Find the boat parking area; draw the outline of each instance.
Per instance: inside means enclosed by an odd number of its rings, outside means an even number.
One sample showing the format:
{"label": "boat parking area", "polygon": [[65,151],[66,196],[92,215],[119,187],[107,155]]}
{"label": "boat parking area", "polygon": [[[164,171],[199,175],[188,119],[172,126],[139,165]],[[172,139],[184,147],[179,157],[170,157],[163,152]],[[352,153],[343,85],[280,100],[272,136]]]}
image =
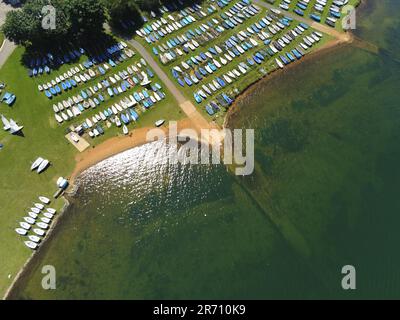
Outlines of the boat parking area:
{"label": "boat parking area", "polygon": [[73,141],[72,136],[71,138],[71,133],[68,133],[65,137],[79,152],[83,152],[84,151],[91,146],[90,145],[83,137],[80,137],[78,142]]}

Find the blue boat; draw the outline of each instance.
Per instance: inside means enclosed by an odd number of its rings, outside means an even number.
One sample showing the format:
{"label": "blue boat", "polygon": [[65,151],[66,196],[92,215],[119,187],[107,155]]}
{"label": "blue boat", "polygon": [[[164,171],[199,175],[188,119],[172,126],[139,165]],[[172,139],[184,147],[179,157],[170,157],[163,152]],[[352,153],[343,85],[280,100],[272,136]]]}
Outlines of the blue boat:
{"label": "blue boat", "polygon": [[45,66],[44,70],[48,75],[50,72],[50,68],[47,66]]}
{"label": "blue boat", "polygon": [[117,88],[114,88],[112,89],[115,95],[118,95],[119,94],[119,90],[118,92]]}
{"label": "blue boat", "polygon": [[145,98],[149,98],[149,95],[147,91],[145,90],[143,90],[142,93]]}
{"label": "blue boat", "polygon": [[56,92],[55,88],[51,87],[53,88],[50,88],[50,90],[51,94],[55,96],[56,94],[57,96],[57,90]]}
{"label": "blue boat", "polygon": [[183,87],[185,86],[184,80],[183,82],[181,78],[177,78],[178,83]]}
{"label": "blue boat", "polygon": [[222,87],[226,86],[226,84],[221,78],[217,77],[216,80],[221,86]]}
{"label": "blue boat", "polygon": [[98,105],[100,104],[100,103],[98,99],[96,98],[94,98],[93,100],[97,106]]}
{"label": "blue boat", "polygon": [[147,73],[150,78],[153,78],[154,76],[154,75],[150,68],[147,68]]}
{"label": "blue boat", "polygon": [[137,121],[139,117],[137,113],[131,108],[130,110],[129,108],[130,115],[131,113],[131,118],[135,121]]}
{"label": "blue boat", "polygon": [[109,116],[110,116],[107,110],[104,110],[103,113],[107,119]]}
{"label": "blue boat", "polygon": [[205,107],[207,112],[210,116],[214,115],[214,111],[212,107],[210,105],[206,105]]}
{"label": "blue boat", "polygon": [[76,87],[77,86],[77,82],[75,80],[71,79],[69,80],[72,85],[72,86]]}
{"label": "blue boat", "polygon": [[207,74],[206,70],[201,67],[199,67],[199,69],[200,73],[204,76],[208,75]]}
{"label": "blue boat", "polygon": [[121,119],[124,124],[129,124],[129,119],[125,114],[121,114]]}
{"label": "blue boat", "polygon": [[194,93],[194,98],[195,100],[198,104],[202,102],[202,98],[196,93]]}
{"label": "blue boat", "polygon": [[83,89],[80,93],[83,99],[87,99],[88,97],[88,96],[84,90]]}
{"label": "blue boat", "polygon": [[253,56],[253,59],[257,64],[261,64],[262,62],[257,56]]}
{"label": "blue boat", "polygon": [[191,86],[192,85],[192,81],[187,77],[185,75],[184,80],[188,86]]}
{"label": "blue boat", "polygon": [[71,82],[70,84],[69,80],[65,80],[67,81],[65,83],[68,89],[71,89],[72,87]]}
{"label": "blue boat", "polygon": [[63,90],[66,91],[68,90],[68,88],[66,84],[66,83],[63,82],[61,85]]}
{"label": "blue boat", "polygon": [[247,61],[250,66],[253,66],[254,65],[254,61],[252,59],[248,58]]}
{"label": "blue boat", "polygon": [[292,61],[290,62],[294,62],[296,60],[290,53],[286,53],[287,57]]}
{"label": "blue boat", "polygon": [[52,94],[47,90],[46,89],[45,94],[50,100],[52,98]]}
{"label": "blue boat", "polygon": [[138,102],[142,101],[141,100],[141,97],[140,96],[136,91],[133,95],[135,100]]}

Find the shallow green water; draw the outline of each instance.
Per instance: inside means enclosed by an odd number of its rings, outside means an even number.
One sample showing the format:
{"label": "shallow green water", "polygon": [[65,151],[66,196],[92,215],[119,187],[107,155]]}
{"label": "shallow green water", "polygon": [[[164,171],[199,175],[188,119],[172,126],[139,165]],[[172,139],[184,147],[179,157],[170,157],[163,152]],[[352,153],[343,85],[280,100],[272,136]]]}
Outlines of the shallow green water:
{"label": "shallow green water", "polygon": [[[399,297],[400,281],[398,270],[400,262],[397,246],[400,241],[399,224],[400,150],[399,146],[400,130],[399,53],[395,45],[387,41],[400,36],[400,30],[387,23],[376,24],[383,17],[398,25],[400,4],[396,0],[384,1],[367,8],[359,19],[359,36],[383,48],[379,55],[350,47],[342,48],[297,66],[259,86],[237,106],[241,110],[231,121],[231,127],[256,128],[256,171],[251,177],[239,178],[232,175],[222,166],[169,166],[151,155],[154,149],[168,145],[154,144],[140,147],[110,159],[89,170],[82,176],[79,196],[60,227],[57,236],[46,248],[17,297],[24,298],[121,298],[125,299],[170,298],[370,298]],[[53,264],[57,271],[57,290],[47,292],[41,288],[41,265]],[[357,290],[350,292],[341,289],[341,267],[347,264],[355,265],[357,272]]]}

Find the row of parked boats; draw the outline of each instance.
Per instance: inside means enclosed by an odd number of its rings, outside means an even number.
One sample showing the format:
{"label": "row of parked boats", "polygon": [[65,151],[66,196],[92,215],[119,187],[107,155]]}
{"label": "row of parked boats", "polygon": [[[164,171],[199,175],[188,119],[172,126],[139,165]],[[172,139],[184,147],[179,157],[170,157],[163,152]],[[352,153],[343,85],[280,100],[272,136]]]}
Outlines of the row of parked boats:
{"label": "row of parked boats", "polygon": [[[265,39],[271,35],[263,30],[269,27],[274,30],[273,26],[280,32],[290,25],[291,21],[285,18],[280,19],[281,22],[273,20],[275,17],[268,14],[257,22],[233,35],[225,41],[217,45],[210,47],[207,51],[201,52],[198,55],[192,56],[186,61],[182,61],[180,65],[176,66],[171,69],[173,76],[181,86],[197,84],[205,78],[212,74],[222,67],[230,63],[247,52],[259,46],[259,43],[253,38],[257,35],[261,36],[265,44],[269,44],[270,40]],[[230,83],[241,74],[246,73],[246,68],[239,64],[239,71],[231,71],[231,75],[226,74],[223,76],[226,82]],[[257,53],[249,59],[250,66],[254,63],[261,64],[265,56],[261,53]],[[211,91],[216,91],[214,87],[218,88],[220,83],[220,85],[225,81],[220,78],[214,81],[220,82],[215,85],[211,84]],[[201,100],[201,96],[197,95],[196,101]]]}
{"label": "row of parked boats", "polygon": [[104,48],[103,46],[95,52],[91,52],[82,48],[76,48],[68,49],[64,52],[52,53],[48,53],[43,56],[39,56],[36,58],[31,58],[29,64],[28,75],[31,77],[36,77],[44,74],[48,74],[52,72],[52,69],[55,69],[66,63],[71,63],[74,61],[79,60],[84,53],[88,56],[88,60],[82,63],[87,70],[93,65],[95,65],[103,63],[110,59],[118,61],[122,52],[121,43],[117,43]]}
{"label": "row of parked boats", "polygon": [[248,19],[255,15],[259,12],[258,8],[252,5],[246,4],[246,1],[240,1],[232,6],[230,9],[224,12],[220,13],[219,17],[214,17],[206,23],[203,23],[193,30],[189,29],[185,34],[170,39],[164,44],[159,45],[158,49],[163,53],[159,53],[157,49],[153,46],[153,54],[158,55],[163,65],[175,60],[191,51],[195,51],[199,46],[203,46],[208,42],[218,37],[227,30],[233,29],[242,24]]}
{"label": "row of parked boats", "polygon": [[[124,134],[127,134],[127,125],[138,121],[139,117],[139,113],[137,109],[138,105],[140,105],[143,111],[155,105],[167,96],[165,94],[162,90],[162,86],[157,83],[151,86],[152,90],[144,90],[140,93],[136,92],[122,99],[117,103],[116,103],[111,106],[100,111],[90,118],[87,118],[76,130],[76,132],[81,134],[86,131],[92,139],[103,134],[104,134],[104,128],[101,123],[104,121],[107,127],[111,127],[113,124],[118,127],[123,127]],[[142,104],[147,98],[150,103]],[[138,99],[141,102],[137,102]]]}
{"label": "row of parked boats", "polygon": [[[161,39],[172,34],[177,31],[185,27],[190,25],[199,20],[203,19],[209,15],[213,14],[217,9],[213,4],[209,5],[206,9],[205,13],[202,8],[199,4],[193,4],[193,5],[179,11],[175,16],[172,14],[168,14],[166,18],[162,17],[158,20],[151,23],[145,25],[140,29],[136,31],[136,34],[145,39],[149,44],[158,42]],[[229,4],[230,0],[220,0],[216,2],[219,7],[223,7]]]}
{"label": "row of parked boats", "polygon": [[[335,0],[328,6],[328,0],[316,0],[313,6],[310,14],[310,18],[317,22],[321,22],[323,16],[326,9],[329,8],[328,15],[325,21],[326,24],[332,27],[335,27],[337,20],[341,18],[341,8],[347,4],[349,0]],[[300,16],[304,16],[306,10],[308,10],[310,4],[310,0],[298,0],[295,7],[293,11]],[[293,0],[283,0],[279,5],[281,9],[288,11]]]}
{"label": "row of parked boats", "polygon": [[29,248],[33,250],[37,248],[45,235],[51,224],[53,218],[56,213],[55,209],[49,207],[45,208],[50,203],[50,199],[41,195],[38,200],[41,202],[34,203],[32,207],[29,210],[28,215],[23,218],[24,221],[19,222],[19,226],[15,230],[16,233],[22,236],[25,236],[29,239],[23,242]]}
{"label": "row of parked boats", "polygon": [[[117,65],[111,58],[108,62],[101,65],[91,69],[86,69],[81,63],[78,68],[78,66],[73,67],[62,75],[59,76],[45,84],[37,86],[39,91],[43,91],[46,96],[51,99],[56,96],[68,91],[73,88],[92,80],[99,76],[106,74],[106,72]],[[130,49],[126,49],[127,55],[121,53],[119,63],[127,60],[133,57],[135,53]]]}
{"label": "row of parked boats", "polygon": [[[154,77],[154,73],[150,69],[146,67],[147,63],[142,57],[141,60],[135,64],[128,67],[118,73],[116,73],[86,89],[81,90],[81,92],[75,96],[69,97],[68,99],[53,105],[53,110],[55,114],[56,121],[60,123],[71,119],[78,116],[87,109],[91,108],[94,109],[109,98],[122,94],[137,85],[145,86],[149,86],[151,82],[150,78]],[[141,98],[140,92],[134,94],[134,104],[141,102],[147,107],[151,104],[147,101],[146,92]],[[161,98],[156,93],[155,99]]]}

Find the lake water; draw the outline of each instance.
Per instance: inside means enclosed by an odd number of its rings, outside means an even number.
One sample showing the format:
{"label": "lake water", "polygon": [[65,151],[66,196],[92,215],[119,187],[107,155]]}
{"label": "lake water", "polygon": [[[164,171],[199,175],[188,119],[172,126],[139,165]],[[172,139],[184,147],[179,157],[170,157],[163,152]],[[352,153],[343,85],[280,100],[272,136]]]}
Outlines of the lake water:
{"label": "lake water", "polygon": [[[382,48],[378,54],[350,46],[337,49],[291,68],[263,83],[238,103],[238,110],[229,122],[232,128],[255,128],[256,171],[250,177],[235,177],[224,166],[168,165],[153,154],[159,148],[170,148],[166,143],[158,142],[133,149],[102,162],[86,171],[80,178],[80,190],[57,230],[57,235],[48,244],[16,296],[27,299],[87,299],[94,298],[133,299],[338,298],[398,298],[400,290],[400,255],[397,247],[400,242],[400,196],[399,144],[400,132],[400,58],[399,41],[400,33],[399,2],[395,0],[369,1],[359,18],[357,36]],[[41,266],[55,265],[57,273],[57,290],[44,291],[41,286]],[[351,292],[341,289],[342,266],[350,264],[357,270],[357,289]]]}

